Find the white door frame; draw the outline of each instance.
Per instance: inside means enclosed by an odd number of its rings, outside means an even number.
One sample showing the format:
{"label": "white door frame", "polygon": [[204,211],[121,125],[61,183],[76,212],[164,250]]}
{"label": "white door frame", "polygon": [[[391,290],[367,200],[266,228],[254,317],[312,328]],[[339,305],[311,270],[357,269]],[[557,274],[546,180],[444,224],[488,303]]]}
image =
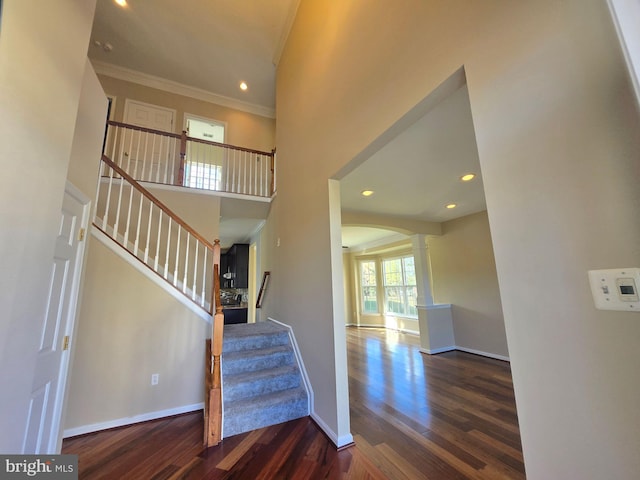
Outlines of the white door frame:
{"label": "white door frame", "polygon": [[60,371],[59,384],[53,418],[53,423],[50,447],[49,451],[59,453],[61,449],[64,429],[62,423],[63,415],[68,393],[68,379],[71,363],[71,354],[74,350],[76,329],[76,322],[78,315],[78,307],[81,283],[83,277],[85,256],[89,233],[89,224],[92,202],[84,193],[67,180],[64,191],[83,205],[83,210],[81,222],[81,227],[84,231],[84,240],[78,243],[78,248],[76,255],[75,271],[73,272],[69,307],[66,327],[63,334],[71,339],[70,346],[63,357]]}
{"label": "white door frame", "polygon": [[224,138],[222,143],[227,143],[228,127],[228,123],[224,121],[218,120],[184,112],[183,125],[183,130],[187,131],[187,123],[189,119],[197,120],[208,123],[218,124],[224,127]]}
{"label": "white door frame", "polygon": [[[64,191],[82,206],[82,216],[79,227],[84,230],[84,240],[78,241],[75,256],[74,271],[69,275],[67,284],[70,289],[67,312],[60,330],[60,336],[63,338],[67,336],[71,339],[70,344],[73,348],[78,301],[84,260],[85,246],[87,240],[88,226],[91,208],[91,202],[89,198],[67,180]],[[62,424],[62,415],[67,394],[67,384],[72,347],[62,351],[56,392],[53,399],[54,405],[50,421],[51,425],[49,437],[42,439],[40,452],[34,453],[59,453],[61,450],[63,429]]]}

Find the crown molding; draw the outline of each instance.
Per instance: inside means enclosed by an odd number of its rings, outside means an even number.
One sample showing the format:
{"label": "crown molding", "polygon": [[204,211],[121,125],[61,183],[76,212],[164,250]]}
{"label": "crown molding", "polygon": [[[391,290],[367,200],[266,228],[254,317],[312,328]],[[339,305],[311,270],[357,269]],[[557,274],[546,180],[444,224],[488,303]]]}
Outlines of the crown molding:
{"label": "crown molding", "polygon": [[90,59],[94,69],[97,74],[103,75],[161,90],[172,93],[189,97],[245,112],[269,118],[275,118],[275,109],[262,106],[242,101],[176,82],[98,60]]}

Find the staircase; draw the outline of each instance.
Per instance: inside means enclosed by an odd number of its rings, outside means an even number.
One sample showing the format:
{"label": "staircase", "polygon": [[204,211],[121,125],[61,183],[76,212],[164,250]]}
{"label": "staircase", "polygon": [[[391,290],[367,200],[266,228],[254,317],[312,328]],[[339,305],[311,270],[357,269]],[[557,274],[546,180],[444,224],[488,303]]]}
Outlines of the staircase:
{"label": "staircase", "polygon": [[228,437],[267,426],[284,422],[309,415],[309,405],[307,392],[303,384],[301,375],[289,335],[288,329],[270,321],[251,324],[225,325],[222,355],[222,377],[224,405],[223,436]]}
{"label": "staircase", "polygon": [[130,254],[127,259],[151,276],[168,291],[201,312],[212,325],[211,339],[207,340],[205,376],[204,443],[207,447],[218,445],[223,436],[227,437],[309,415],[309,400],[288,328],[271,321],[254,324],[224,325],[224,315],[220,298],[220,241],[212,243],[197,232],[109,157],[103,154],[96,198],[96,208],[93,225],[109,243],[114,243]]}

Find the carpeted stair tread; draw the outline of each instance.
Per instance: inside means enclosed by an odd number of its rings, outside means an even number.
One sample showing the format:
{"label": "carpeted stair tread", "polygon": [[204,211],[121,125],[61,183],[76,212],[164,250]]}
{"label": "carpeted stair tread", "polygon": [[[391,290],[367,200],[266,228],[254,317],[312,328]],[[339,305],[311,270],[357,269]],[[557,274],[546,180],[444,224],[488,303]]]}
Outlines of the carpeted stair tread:
{"label": "carpeted stair tread", "polygon": [[241,373],[279,367],[285,365],[290,365],[294,363],[294,355],[290,345],[282,345],[274,347],[252,350],[223,353],[222,358],[222,374],[227,375],[239,374]]}
{"label": "carpeted stair tread", "polygon": [[251,324],[240,324],[226,325],[224,328],[223,353],[227,353],[250,349],[266,348],[279,345],[285,345],[289,343],[289,334],[287,329],[271,322],[262,322]]}
{"label": "carpeted stair tread", "polygon": [[273,322],[263,322],[254,324],[225,325],[222,361],[223,404],[224,409],[223,434],[225,438],[231,436],[309,415],[308,398],[293,348],[289,329]]}
{"label": "carpeted stair tread", "polygon": [[[302,386],[298,388],[281,391],[249,399],[239,400],[225,405],[224,436],[227,437],[264,427],[303,417],[308,415],[308,405],[306,392]],[[249,416],[245,414],[251,412]]]}
{"label": "carpeted stair tread", "polygon": [[244,398],[248,398],[280,391],[299,387],[301,382],[299,371],[296,365],[286,365],[281,367],[242,373],[235,375],[226,375],[224,378],[224,389],[225,401],[232,402]]}

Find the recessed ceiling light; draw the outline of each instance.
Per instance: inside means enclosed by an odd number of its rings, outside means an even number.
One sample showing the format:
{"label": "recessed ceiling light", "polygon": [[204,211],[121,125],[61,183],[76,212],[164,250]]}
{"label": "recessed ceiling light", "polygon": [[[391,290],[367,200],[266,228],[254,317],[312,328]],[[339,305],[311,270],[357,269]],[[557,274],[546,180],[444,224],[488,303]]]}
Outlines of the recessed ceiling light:
{"label": "recessed ceiling light", "polygon": [[470,181],[474,179],[476,175],[472,173],[467,173],[469,174],[466,174],[461,177],[460,178],[461,181],[466,182]]}
{"label": "recessed ceiling light", "polygon": [[248,89],[248,85],[244,81],[240,83],[240,88],[241,90],[246,91]]}
{"label": "recessed ceiling light", "polygon": [[127,0],[114,0],[116,4],[117,4],[122,7],[126,7],[127,5]]}
{"label": "recessed ceiling light", "polygon": [[363,190],[361,193],[362,196],[368,197],[374,194],[374,191],[372,190]]}
{"label": "recessed ceiling light", "polygon": [[449,203],[451,204],[447,204],[446,207],[448,209],[452,209],[457,207],[457,204],[453,203]]}

